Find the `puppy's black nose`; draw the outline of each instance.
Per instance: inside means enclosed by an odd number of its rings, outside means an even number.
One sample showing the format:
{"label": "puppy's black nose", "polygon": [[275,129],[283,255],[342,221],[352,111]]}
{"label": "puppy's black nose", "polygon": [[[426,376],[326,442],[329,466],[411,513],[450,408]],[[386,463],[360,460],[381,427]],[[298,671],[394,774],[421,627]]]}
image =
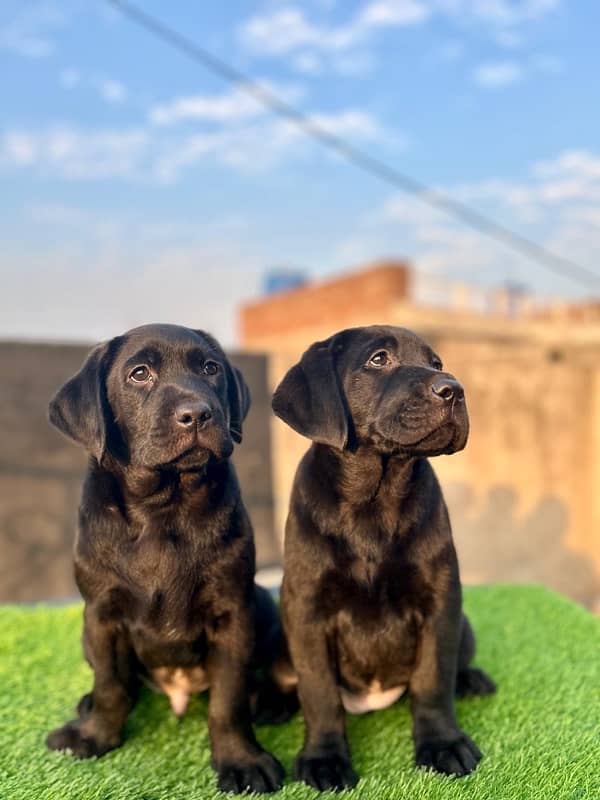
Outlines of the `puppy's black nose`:
{"label": "puppy's black nose", "polygon": [[464,389],[458,381],[448,378],[441,378],[432,383],[432,390],[443,402],[450,402],[454,400],[459,401],[463,400],[464,396]]}
{"label": "puppy's black nose", "polygon": [[181,403],[175,410],[176,423],[183,427],[188,428],[197,424],[201,427],[208,423],[212,416],[211,409],[207,403],[199,401]]}

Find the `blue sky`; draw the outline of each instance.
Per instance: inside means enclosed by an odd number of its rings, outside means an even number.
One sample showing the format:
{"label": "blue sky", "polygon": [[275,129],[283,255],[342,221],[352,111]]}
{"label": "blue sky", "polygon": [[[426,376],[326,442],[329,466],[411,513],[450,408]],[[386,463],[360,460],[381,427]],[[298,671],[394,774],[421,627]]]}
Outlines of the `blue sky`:
{"label": "blue sky", "polygon": [[[541,295],[582,296],[586,289],[549,273],[342,162],[243,95],[139,29],[100,0],[3,1],[0,5],[0,211],[1,259],[0,336],[98,339],[144,321],[165,320],[209,328],[229,344],[236,342],[235,309],[241,300],[258,295],[265,268],[289,264],[319,278],[379,257],[409,258],[424,273],[486,285],[517,279]],[[600,271],[600,157],[599,49],[600,5],[594,0],[325,0],[206,3],[145,1],[145,9],[239,68],[356,145],[586,267]]]}

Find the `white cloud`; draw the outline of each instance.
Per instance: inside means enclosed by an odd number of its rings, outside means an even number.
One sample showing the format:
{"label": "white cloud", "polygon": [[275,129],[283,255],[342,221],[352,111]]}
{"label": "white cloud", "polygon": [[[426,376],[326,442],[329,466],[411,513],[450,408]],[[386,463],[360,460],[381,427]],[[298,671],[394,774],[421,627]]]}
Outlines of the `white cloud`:
{"label": "white cloud", "polygon": [[513,61],[501,61],[497,62],[489,62],[480,64],[474,71],[473,76],[474,81],[483,88],[492,89],[502,88],[515,83],[521,80],[523,76],[523,71],[521,66],[517,63]]}
{"label": "white cloud", "polygon": [[579,178],[587,178],[594,181],[600,181],[600,157],[587,151],[577,150],[567,150],[553,160],[538,162],[533,169],[534,176],[543,179],[560,178],[573,173]]}
{"label": "white cloud", "polygon": [[293,59],[292,62],[293,67],[299,72],[309,75],[317,75],[324,71],[324,62],[321,56],[314,52],[308,51],[298,53]]}
{"label": "white cloud", "polygon": [[424,22],[430,13],[425,3],[418,0],[377,0],[368,3],[345,24],[334,26],[318,25],[308,20],[303,10],[292,6],[276,11],[269,15],[252,17],[241,28],[240,35],[243,42],[249,49],[262,53],[281,54],[305,48],[327,51],[342,51],[363,42],[373,31],[383,28],[416,25]]}
{"label": "white cloud", "polygon": [[[388,29],[421,25],[431,19],[450,21],[460,33],[467,27],[476,26],[484,30],[491,39],[500,46],[513,49],[522,45],[526,26],[533,24],[560,7],[560,0],[372,0],[365,3],[348,19],[334,23],[323,21],[323,13],[318,19],[311,17],[302,6],[289,4],[253,16],[243,23],[238,32],[242,44],[256,56],[289,56],[291,66],[301,73],[315,75],[328,71],[358,75],[365,74],[373,67],[374,55],[366,49],[377,32]],[[461,57],[464,45],[456,41],[443,46],[438,55],[442,61],[454,61]],[[504,74],[496,73],[488,79],[484,68],[483,81],[495,86],[512,81],[517,68],[513,66],[510,73],[505,69]]]}
{"label": "white cloud", "polygon": [[67,90],[73,90],[79,88],[90,89],[97,93],[104,101],[110,104],[121,104],[127,99],[128,93],[127,87],[120,81],[115,79],[103,77],[91,77],[74,68],[67,68],[60,71],[59,76],[60,85]]}
{"label": "white cloud", "polygon": [[37,169],[43,174],[48,174],[68,179],[94,180],[101,179],[131,177],[138,171],[148,145],[148,136],[142,129],[118,130],[86,130],[67,125],[56,125],[44,130],[9,130],[0,136],[0,166],[6,169],[27,167]]}
{"label": "white cloud", "polygon": [[159,125],[171,125],[186,120],[199,120],[224,121],[244,119],[264,114],[264,107],[255,99],[241,92],[237,91],[224,96],[207,97],[203,96],[193,96],[179,97],[167,104],[156,106],[150,111],[150,118],[153,123]]}
{"label": "white cloud", "polygon": [[[228,344],[233,344],[237,305],[257,292],[263,265],[273,260],[273,252],[250,220],[239,218],[198,222],[180,219],[149,223],[146,217],[133,212],[102,216],[79,207],[39,205],[29,210],[29,227],[38,243],[44,243],[44,225],[51,234],[52,246],[33,248],[5,246],[5,264],[9,265],[0,296],[0,334],[64,338],[101,339],[142,322],[161,320],[208,328]],[[341,267],[386,254],[409,258],[425,278],[417,282],[420,299],[435,302],[436,290],[447,303],[448,284],[444,280],[464,280],[489,287],[507,279],[528,284],[543,295],[579,296],[583,290],[579,285],[559,278],[413,198],[398,193],[362,220],[349,220],[350,237],[331,243],[331,253],[325,253],[321,263],[336,263]],[[600,153],[572,149],[535,165],[513,180],[493,178],[467,184],[440,187],[441,191],[468,203],[556,252],[596,271],[600,262]],[[80,235],[76,245],[71,234],[74,227]],[[116,297],[113,287],[116,283],[122,288]],[[440,284],[427,275],[441,276]]]}
{"label": "white cloud", "polygon": [[[315,124],[332,133],[342,136],[355,136],[362,139],[373,139],[381,133],[378,123],[372,116],[364,111],[353,109],[349,109],[336,113],[318,113],[311,114],[311,119]],[[295,126],[291,129],[296,137],[304,136]]]}
{"label": "white cloud", "polygon": [[[305,134],[289,122],[268,114],[261,108],[262,117],[199,129],[196,134],[152,125],[119,129],[86,129],[69,125],[55,125],[42,129],[10,129],[0,133],[0,170],[30,169],[42,174],[69,180],[104,180],[114,178],[147,181],[176,181],[185,170],[209,160],[211,165],[217,164],[242,173],[263,171],[275,167],[286,158],[304,156],[312,144]],[[353,140],[373,141],[383,139],[383,133],[376,118],[358,109],[346,108],[334,113],[313,113],[309,117],[317,127]]]}
{"label": "white cloud", "polygon": [[303,11],[295,8],[286,8],[268,16],[256,16],[247,21],[241,29],[241,39],[250,49],[266,51],[272,53],[285,53],[305,46],[316,46],[322,39],[323,34],[319,29],[307,21]]}
{"label": "white cloud", "polygon": [[[172,147],[157,160],[154,166],[154,174],[160,181],[175,181],[184,169],[188,169],[208,159],[240,172],[247,173],[260,172],[275,166],[285,158],[294,155],[301,155],[310,145],[309,140],[294,124],[277,119],[269,122],[250,124],[237,128],[199,133],[183,138],[176,147]],[[358,110],[347,109],[336,114],[314,113],[309,117],[315,124],[326,131],[353,139],[372,140],[380,135],[379,124],[369,115]]]}
{"label": "white cloud", "polygon": [[[476,209],[502,224],[525,235],[551,251],[598,273],[600,260],[600,154],[586,151],[565,151],[552,159],[534,164],[517,180],[492,178],[472,183],[439,187],[439,191]],[[405,194],[394,194],[378,209],[353,226],[354,233],[338,246],[338,254],[345,255],[354,254],[359,259],[369,259],[382,252],[392,252],[412,260],[420,271],[434,273],[451,279],[496,284],[506,279],[527,283],[540,294],[562,294],[574,296],[586,291],[579,283],[558,277],[508,248],[466,227],[445,213]]]}
{"label": "white cloud", "polygon": [[282,54],[308,48],[318,51],[336,51],[348,49],[364,41],[379,29],[418,25],[435,16],[446,17],[463,25],[470,22],[480,23],[497,30],[497,35],[504,37],[506,43],[514,44],[518,35],[514,28],[539,19],[559,7],[560,0],[374,0],[366,3],[347,23],[334,25],[320,24],[310,20],[303,9],[292,5],[248,19],[240,29],[241,40],[249,49],[261,54]]}
{"label": "white cloud", "polygon": [[33,59],[43,58],[52,54],[55,48],[54,37],[57,31],[66,24],[66,17],[56,6],[43,2],[30,5],[24,3],[13,17],[0,27],[0,50],[8,51],[21,56]]}
{"label": "white cloud", "polygon": [[547,75],[556,75],[562,72],[563,66],[561,60],[553,56],[541,55],[535,55],[528,59],[519,61],[511,60],[506,60],[491,62],[485,62],[477,66],[473,72],[473,81],[484,89],[500,89],[520,82],[534,73],[543,73]]}
{"label": "white cloud", "polygon": [[303,51],[291,56],[291,65],[299,73],[312,76],[319,75],[327,72],[331,72],[344,77],[351,77],[364,76],[372,72],[376,61],[375,57],[367,51],[352,50],[332,53],[309,51]]}
{"label": "white cloud", "polygon": [[438,5],[450,15],[462,17],[469,16],[476,20],[502,26],[514,26],[539,19],[558,8],[562,0],[438,0]]}
{"label": "white cloud", "polygon": [[531,212],[538,219],[547,218],[557,212],[561,214],[570,212],[575,208],[589,208],[589,204],[597,204],[600,208],[600,156],[583,150],[569,150],[563,152],[553,159],[534,163],[521,181],[515,181],[495,179],[452,187],[455,196],[467,203],[477,204],[490,202],[499,203],[511,212],[520,215]]}
{"label": "white cloud", "polygon": [[111,79],[102,79],[97,82],[98,90],[103,99],[112,104],[116,104],[124,102],[127,97],[127,88],[119,81]]}
{"label": "white cloud", "polygon": [[[176,97],[150,108],[144,123],[137,126],[95,129],[62,123],[36,128],[0,129],[0,170],[28,169],[42,175],[71,180],[131,179],[143,182],[174,182],[187,170],[206,163],[223,166],[241,173],[259,172],[275,167],[288,157],[304,157],[311,145],[307,136],[290,122],[276,115],[255,96],[249,95],[241,87],[221,94]],[[335,112],[306,112],[307,119],[323,130],[357,140],[385,140],[380,125],[373,116],[359,109],[342,108]],[[59,78],[64,88],[93,87],[101,93],[107,102],[122,102],[128,94],[126,89],[119,81],[89,77],[72,68],[61,71]],[[303,96],[303,88],[293,84],[277,84],[262,80],[257,87],[292,104]],[[401,136],[395,136],[394,144],[406,145]]]}
{"label": "white cloud", "polygon": [[414,25],[422,22],[431,14],[426,5],[418,0],[378,0],[367,4],[357,17],[354,26],[356,36],[361,36],[363,30],[380,27]]}
{"label": "white cloud", "polygon": [[[151,110],[149,116],[152,123],[166,126],[189,120],[202,120],[225,123],[259,117],[270,112],[258,98],[239,88],[223,94],[210,96],[197,95],[178,97],[164,104],[154,106]],[[278,85],[268,81],[256,81],[265,90],[288,102],[296,102],[304,94],[300,86]]]}
{"label": "white cloud", "polygon": [[0,164],[5,163],[20,167],[30,166],[36,162],[38,154],[38,146],[35,137],[26,132],[14,131],[8,131],[0,142]]}

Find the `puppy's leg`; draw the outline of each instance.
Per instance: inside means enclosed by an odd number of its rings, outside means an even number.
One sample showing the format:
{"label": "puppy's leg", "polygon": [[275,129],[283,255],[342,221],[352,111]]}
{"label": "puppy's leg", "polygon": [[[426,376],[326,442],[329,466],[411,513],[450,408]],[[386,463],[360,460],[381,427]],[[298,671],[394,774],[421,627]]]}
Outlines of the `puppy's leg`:
{"label": "puppy's leg", "polygon": [[86,606],[84,617],[84,638],[86,654],[94,671],[94,684],[92,692],[81,699],[78,706],[79,718],[71,721],[50,733],[47,738],[47,744],[50,749],[69,752],[74,756],[80,758],[99,756],[120,745],[122,728],[137,696],[136,659],[127,635],[115,622],[100,621],[90,607]]}
{"label": "puppy's leg", "polygon": [[350,751],[345,732],[345,714],[328,649],[325,631],[315,622],[308,624],[302,619],[296,625],[288,619],[287,629],[292,658],[298,677],[298,691],[305,724],[305,736],[303,748],[296,760],[294,768],[294,777],[320,790],[339,790],[354,786],[359,779],[352,767]]}
{"label": "puppy's leg", "polygon": [[426,620],[422,633],[420,658],[411,678],[409,686],[413,719],[413,732],[417,765],[433,769],[444,774],[463,776],[473,771],[481,757],[481,753],[469,737],[459,728],[455,718],[454,706],[459,638],[461,630],[460,596],[448,603],[447,608]]}
{"label": "puppy's leg", "polygon": [[257,613],[256,618],[257,635],[256,662],[259,671],[255,679],[255,687],[252,700],[252,714],[254,723],[259,725],[280,724],[290,719],[300,707],[296,689],[297,679],[292,666],[276,603],[268,591],[258,585],[255,592]]}
{"label": "puppy's leg", "polygon": [[467,617],[463,615],[458,657],[458,668],[456,682],[456,697],[484,696],[496,692],[496,686],[493,680],[483,671],[470,665],[475,653],[475,639],[472,628]]}
{"label": "puppy's leg", "polygon": [[283,780],[283,769],[276,759],[260,747],[252,731],[248,688],[253,625],[250,615],[239,612],[233,615],[230,623],[216,630],[210,642],[207,665],[210,679],[209,724],[212,752],[212,766],[216,770],[219,789],[226,792],[272,792],[280,788]]}
{"label": "puppy's leg", "polygon": [[256,690],[253,696],[252,711],[253,722],[257,725],[275,725],[285,723],[294,716],[300,706],[297,690],[297,677],[287,653],[287,649],[284,640],[277,649],[277,656],[269,666],[266,673],[258,677],[256,684]]}

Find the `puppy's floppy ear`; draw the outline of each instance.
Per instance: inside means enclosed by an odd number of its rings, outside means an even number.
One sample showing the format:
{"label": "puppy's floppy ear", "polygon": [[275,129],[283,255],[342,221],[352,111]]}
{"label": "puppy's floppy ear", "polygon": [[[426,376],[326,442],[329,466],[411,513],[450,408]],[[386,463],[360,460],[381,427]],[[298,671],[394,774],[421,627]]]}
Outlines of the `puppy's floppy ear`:
{"label": "puppy's floppy ear", "polygon": [[299,363],[289,370],[275,391],[272,402],[272,407],[275,414],[300,434],[316,442],[326,444],[341,450],[347,446],[349,435],[349,413],[335,365],[335,353],[338,337],[334,336],[327,340],[313,344],[303,355]]}
{"label": "puppy's floppy ear", "polygon": [[101,463],[106,451],[110,428],[113,424],[113,418],[107,396],[106,381],[111,356],[116,346],[117,338],[109,342],[98,345],[89,354],[79,372],[63,385],[49,404],[49,421],[61,432],[82,446]]}
{"label": "puppy's floppy ear", "polygon": [[241,372],[238,368],[234,367],[226,359],[227,371],[227,379],[228,401],[230,416],[229,428],[232,439],[237,443],[241,443],[242,439],[242,424],[247,415],[251,402],[251,398],[249,389]]}

